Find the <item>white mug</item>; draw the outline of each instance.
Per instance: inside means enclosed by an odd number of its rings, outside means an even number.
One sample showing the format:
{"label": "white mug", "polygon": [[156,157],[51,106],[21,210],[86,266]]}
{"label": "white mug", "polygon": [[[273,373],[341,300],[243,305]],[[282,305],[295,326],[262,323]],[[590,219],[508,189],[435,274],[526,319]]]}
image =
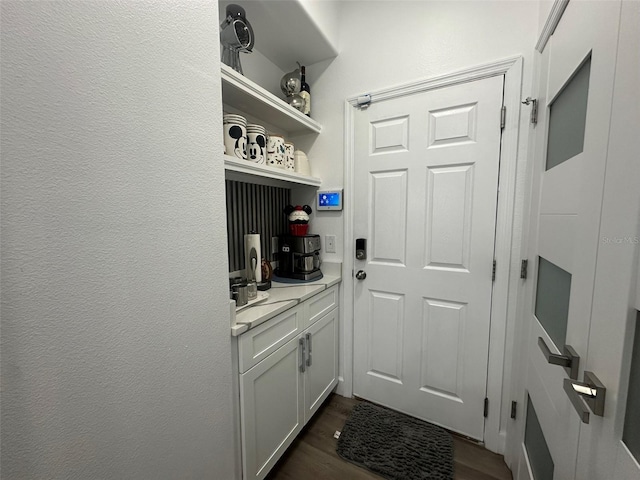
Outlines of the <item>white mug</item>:
{"label": "white mug", "polygon": [[295,171],[294,154],[294,144],[289,142],[285,143],[285,162],[284,160],[285,169],[291,171]]}
{"label": "white mug", "polygon": [[309,160],[304,152],[297,149],[294,153],[295,168],[295,172],[308,176],[311,175]]}
{"label": "white mug", "polygon": [[247,127],[247,160],[259,164],[266,164],[267,148],[267,137],[265,128],[259,125],[252,125],[250,123]]}
{"label": "white mug", "polygon": [[226,154],[246,161],[246,146],[247,140],[246,119],[239,115],[229,114],[225,114],[223,122],[225,151]]}
{"label": "white mug", "polygon": [[279,135],[269,135],[267,143],[267,165],[279,168],[284,168],[285,152],[284,138]]}

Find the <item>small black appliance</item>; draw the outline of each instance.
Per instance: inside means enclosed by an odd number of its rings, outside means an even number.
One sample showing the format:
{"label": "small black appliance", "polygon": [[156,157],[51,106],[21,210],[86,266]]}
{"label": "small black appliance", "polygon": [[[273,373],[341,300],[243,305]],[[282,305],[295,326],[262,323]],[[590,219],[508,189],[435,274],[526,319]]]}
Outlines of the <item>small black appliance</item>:
{"label": "small black appliance", "polygon": [[317,280],[323,276],[320,268],[321,262],[320,255],[321,245],[320,236],[316,234],[310,234],[301,236],[285,235],[279,236],[278,266],[274,273],[279,277],[290,278],[298,280],[309,281]]}

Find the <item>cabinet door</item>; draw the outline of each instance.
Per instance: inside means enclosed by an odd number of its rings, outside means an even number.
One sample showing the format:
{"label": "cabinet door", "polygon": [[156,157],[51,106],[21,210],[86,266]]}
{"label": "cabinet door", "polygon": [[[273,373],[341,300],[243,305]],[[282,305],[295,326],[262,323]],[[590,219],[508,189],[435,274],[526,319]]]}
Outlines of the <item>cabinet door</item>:
{"label": "cabinet door", "polygon": [[263,479],[282,454],[300,431],[304,423],[303,386],[303,374],[300,367],[303,360],[300,338],[296,337],[245,373],[240,375],[241,417],[243,460],[243,479]]}
{"label": "cabinet door", "polygon": [[304,332],[306,348],[305,409],[305,423],[316,411],[323,401],[337,384],[338,366],[338,344],[337,340],[338,318],[338,310],[336,307]]}

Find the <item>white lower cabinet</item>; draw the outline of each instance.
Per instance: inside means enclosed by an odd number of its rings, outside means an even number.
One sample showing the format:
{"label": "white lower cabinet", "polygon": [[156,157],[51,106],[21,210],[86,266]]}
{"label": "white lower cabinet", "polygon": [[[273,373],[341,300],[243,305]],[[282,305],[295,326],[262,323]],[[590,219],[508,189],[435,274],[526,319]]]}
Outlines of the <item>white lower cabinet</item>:
{"label": "white lower cabinet", "polygon": [[263,479],[303,427],[304,421],[303,375],[299,371],[301,350],[296,337],[247,372],[241,375],[240,383],[243,469],[243,479]]}
{"label": "white lower cabinet", "polygon": [[338,346],[337,342],[338,320],[338,309],[334,309],[324,316],[305,331],[305,340],[307,352],[307,358],[304,385],[304,407],[305,423],[310,419],[337,384],[338,366]]}
{"label": "white lower cabinet", "polygon": [[[243,476],[244,480],[264,478],[331,391],[337,385],[338,365],[338,309],[334,308],[247,371],[240,374],[240,406]],[[252,343],[251,330],[239,338],[241,342]],[[270,328],[279,328],[265,325],[265,329],[254,334],[263,335]],[[282,325],[277,317],[272,325]]]}

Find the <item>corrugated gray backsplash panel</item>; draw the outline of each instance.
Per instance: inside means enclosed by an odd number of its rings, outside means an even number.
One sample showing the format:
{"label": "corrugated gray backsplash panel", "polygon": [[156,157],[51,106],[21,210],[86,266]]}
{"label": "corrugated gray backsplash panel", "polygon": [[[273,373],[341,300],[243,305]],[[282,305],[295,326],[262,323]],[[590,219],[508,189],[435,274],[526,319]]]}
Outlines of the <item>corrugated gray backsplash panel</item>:
{"label": "corrugated gray backsplash panel", "polygon": [[226,197],[229,265],[230,271],[237,271],[245,268],[244,261],[244,235],[253,231],[261,235],[261,249],[262,257],[271,261],[275,260],[271,253],[271,237],[286,233],[288,228],[286,217],[283,211],[286,205],[290,203],[290,189],[226,180]]}

